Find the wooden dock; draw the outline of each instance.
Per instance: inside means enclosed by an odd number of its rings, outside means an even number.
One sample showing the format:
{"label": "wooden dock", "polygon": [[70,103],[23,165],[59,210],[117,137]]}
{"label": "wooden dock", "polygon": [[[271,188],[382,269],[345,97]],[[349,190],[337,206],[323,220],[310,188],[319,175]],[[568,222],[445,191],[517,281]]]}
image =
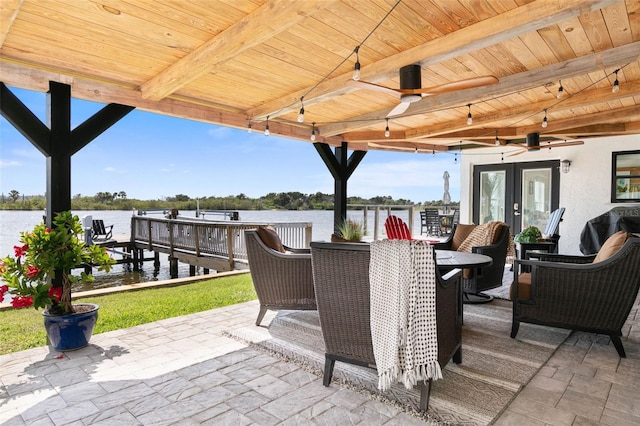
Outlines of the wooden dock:
{"label": "wooden dock", "polygon": [[[195,275],[195,267],[202,267],[207,274],[209,270],[222,271],[248,268],[248,261],[244,237],[244,230],[268,225],[273,226],[285,245],[293,247],[309,247],[312,234],[312,222],[274,223],[230,221],[214,221],[179,217],[175,219],[143,216],[132,216],[131,221],[131,232],[129,236],[121,235],[106,241],[96,241],[95,243],[108,248],[113,252],[122,256],[117,263],[131,263],[135,271],[139,269],[143,262],[153,260],[159,267],[159,253],[168,254],[170,262],[170,277],[177,277],[178,262],[189,264],[191,275]],[[153,257],[144,257],[146,252],[153,252]]]}

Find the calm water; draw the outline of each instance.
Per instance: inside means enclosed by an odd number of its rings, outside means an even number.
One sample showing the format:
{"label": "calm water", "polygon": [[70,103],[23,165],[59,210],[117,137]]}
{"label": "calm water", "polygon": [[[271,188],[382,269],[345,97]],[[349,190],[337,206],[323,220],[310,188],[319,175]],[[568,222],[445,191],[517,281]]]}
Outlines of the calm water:
{"label": "calm water", "polygon": [[[333,230],[333,211],[279,211],[263,210],[261,211],[240,211],[240,220],[252,222],[312,222],[312,240],[329,240]],[[96,280],[92,287],[96,288],[116,286],[135,283],[170,279],[168,256],[160,253],[161,264],[159,270],[154,270],[153,262],[149,261],[145,262],[140,272],[134,272],[129,265],[115,265],[109,274],[96,273]],[[0,258],[13,253],[13,246],[18,244],[20,232],[29,230],[42,221],[43,211],[0,211]],[[106,226],[114,224],[113,235],[130,235],[131,211],[74,211],[81,218],[89,214],[95,219],[103,219]],[[179,263],[178,277],[189,277],[189,265]],[[369,236],[373,235],[374,223],[374,211],[368,211],[368,222]],[[363,211],[349,211],[348,218],[363,221]],[[414,232],[419,232],[420,222],[418,210],[416,208],[414,222]],[[404,220],[408,221],[408,210],[392,212]],[[180,211],[181,216],[195,217],[195,211]],[[381,233],[387,212],[381,212],[380,227]],[[221,220],[221,216],[207,215],[206,219]],[[75,290],[89,289],[85,287]]]}

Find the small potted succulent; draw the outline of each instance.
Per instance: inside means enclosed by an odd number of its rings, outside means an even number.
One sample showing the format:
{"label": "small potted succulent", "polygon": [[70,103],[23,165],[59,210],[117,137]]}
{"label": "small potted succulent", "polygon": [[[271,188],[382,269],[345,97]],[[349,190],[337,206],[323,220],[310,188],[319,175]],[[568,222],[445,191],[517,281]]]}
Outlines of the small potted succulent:
{"label": "small potted succulent", "polygon": [[332,235],[332,242],[360,242],[362,238],[363,234],[363,223],[349,219],[345,219],[337,226],[337,233]]}
{"label": "small potted succulent", "polygon": [[[42,222],[29,232],[22,232],[19,245],[14,246],[14,255],[0,259],[0,303],[9,296],[12,306],[16,308],[33,307],[37,309],[44,308],[45,327],[51,345],[57,350],[71,350],[87,345],[97,318],[98,304],[72,304],[71,299],[72,285],[80,281],[87,282],[93,281],[94,277],[83,270],[78,276],[72,272],[80,267],[95,266],[99,270],[108,272],[115,261],[110,257],[105,248],[98,245],[86,245],[81,237],[83,230],[79,217],[66,210],[53,218],[53,228],[48,228]],[[80,330],[74,331],[72,325],[77,322]]]}

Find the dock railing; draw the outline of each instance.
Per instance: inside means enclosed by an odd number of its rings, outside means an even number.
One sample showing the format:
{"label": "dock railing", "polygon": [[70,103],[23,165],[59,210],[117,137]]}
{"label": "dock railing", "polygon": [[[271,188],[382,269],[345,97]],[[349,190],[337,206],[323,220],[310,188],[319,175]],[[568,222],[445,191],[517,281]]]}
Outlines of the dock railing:
{"label": "dock railing", "polygon": [[[414,217],[415,205],[382,205],[360,204],[348,204],[347,207],[352,210],[356,209],[358,210],[362,210],[364,231],[365,235],[368,235],[368,216],[371,209],[374,213],[374,227],[373,240],[379,240],[381,233],[380,224],[381,216],[380,212],[385,210],[387,214],[384,219],[390,215],[394,214],[394,211],[401,211],[408,210],[407,224],[410,232],[413,236],[414,222]],[[384,220],[382,226],[384,230]]]}
{"label": "dock railing", "polygon": [[275,223],[228,221],[214,221],[182,218],[172,219],[143,216],[132,216],[131,221],[131,244],[138,248],[157,252],[168,253],[170,258],[174,258],[188,264],[221,271],[235,269],[237,263],[248,263],[244,234],[244,230],[268,225],[273,226],[285,245],[298,248],[309,247],[312,236],[312,223],[308,222]]}

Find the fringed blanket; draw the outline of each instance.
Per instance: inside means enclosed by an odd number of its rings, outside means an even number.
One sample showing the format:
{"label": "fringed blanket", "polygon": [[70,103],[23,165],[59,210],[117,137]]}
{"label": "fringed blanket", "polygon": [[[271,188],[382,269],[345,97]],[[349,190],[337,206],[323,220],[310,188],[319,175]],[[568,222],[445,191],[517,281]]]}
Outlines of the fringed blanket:
{"label": "fringed blanket", "polygon": [[371,328],[373,348],[379,380],[378,389],[387,390],[392,383],[399,380],[409,389],[422,380],[443,378],[438,360],[438,352],[436,314],[436,266],[432,247],[426,241],[406,240],[379,240],[371,243],[370,272],[371,316]]}

